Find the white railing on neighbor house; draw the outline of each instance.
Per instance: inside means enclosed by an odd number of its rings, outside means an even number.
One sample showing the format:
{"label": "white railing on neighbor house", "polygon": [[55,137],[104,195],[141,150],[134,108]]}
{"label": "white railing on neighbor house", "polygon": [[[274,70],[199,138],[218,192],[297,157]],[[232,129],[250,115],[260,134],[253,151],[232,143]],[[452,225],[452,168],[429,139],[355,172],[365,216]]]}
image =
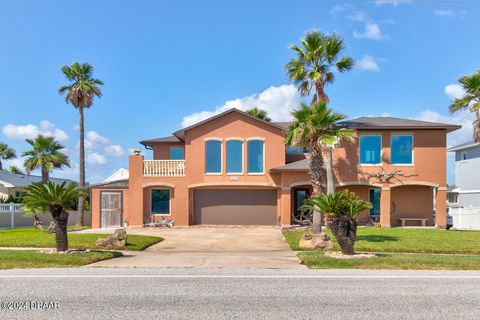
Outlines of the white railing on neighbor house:
{"label": "white railing on neighbor house", "polygon": [[144,160],[144,176],[169,177],[174,177],[185,176],[185,160]]}
{"label": "white railing on neighbor house", "polygon": [[453,227],[457,229],[472,230],[480,230],[480,208],[476,207],[463,208],[461,207],[449,207],[449,213],[452,217],[453,223]]}
{"label": "white railing on neighbor house", "polygon": [[[22,213],[21,208],[21,204],[13,203],[4,203],[0,204],[0,228],[3,224],[6,227],[10,226],[9,227],[13,228],[15,225],[16,218],[18,218]],[[31,225],[31,222],[29,222],[29,225]],[[31,217],[29,220],[31,221]]]}

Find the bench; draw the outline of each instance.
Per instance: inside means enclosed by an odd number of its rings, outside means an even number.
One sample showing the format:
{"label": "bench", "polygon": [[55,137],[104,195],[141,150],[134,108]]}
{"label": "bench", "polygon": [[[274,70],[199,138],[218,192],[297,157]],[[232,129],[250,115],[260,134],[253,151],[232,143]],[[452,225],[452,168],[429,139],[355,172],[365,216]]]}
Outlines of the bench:
{"label": "bench", "polygon": [[405,227],[405,222],[408,221],[419,221],[421,222],[421,226],[425,227],[428,219],[422,218],[400,218],[398,219],[401,223],[401,226],[404,227]]}

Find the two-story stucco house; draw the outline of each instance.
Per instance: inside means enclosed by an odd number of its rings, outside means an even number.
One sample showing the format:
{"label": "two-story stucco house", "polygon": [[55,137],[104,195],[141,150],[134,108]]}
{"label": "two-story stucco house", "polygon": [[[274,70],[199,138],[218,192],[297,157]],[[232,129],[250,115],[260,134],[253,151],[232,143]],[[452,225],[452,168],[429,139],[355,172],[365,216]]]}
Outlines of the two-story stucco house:
{"label": "two-story stucco house", "polygon": [[472,140],[450,148],[448,151],[455,152],[455,188],[451,192],[450,201],[463,207],[480,207],[480,143],[477,143]]}
{"label": "two-story stucco house", "polygon": [[[129,156],[129,180],[99,184],[91,188],[92,210],[92,223],[94,228],[116,226],[128,222],[129,227],[142,226],[145,218],[156,220],[173,219],[176,226],[201,225],[291,225],[304,198],[310,196],[311,188],[307,155],[297,148],[285,148],[284,141],[288,123],[265,122],[236,109],[232,109],[178,131],[168,137],[140,141],[146,148],[153,151],[153,160],[145,160],[142,155]],[[387,117],[365,117],[342,122],[341,125],[357,130],[357,137],[354,142],[340,144],[333,154],[337,190],[347,188],[373,203],[372,210],[363,213],[359,220],[361,224],[367,223],[371,217],[377,218],[383,227],[398,226],[400,218],[425,218],[431,226],[435,209],[437,227],[444,228],[446,223],[446,137],[448,132],[460,128],[454,125]]]}

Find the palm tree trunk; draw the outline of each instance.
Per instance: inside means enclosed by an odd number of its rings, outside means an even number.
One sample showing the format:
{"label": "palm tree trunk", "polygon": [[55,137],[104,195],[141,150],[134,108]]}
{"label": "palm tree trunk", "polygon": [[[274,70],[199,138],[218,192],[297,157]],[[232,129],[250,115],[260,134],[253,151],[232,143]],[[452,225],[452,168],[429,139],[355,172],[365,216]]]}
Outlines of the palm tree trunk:
{"label": "palm tree trunk", "polygon": [[[79,129],[80,133],[80,142],[79,140],[80,149],[79,166],[80,164],[79,188],[83,191],[85,184],[85,161],[84,138],[84,111],[82,106],[78,108],[80,115]],[[84,197],[83,193],[81,193],[78,200],[78,209],[76,223],[77,226],[80,226],[84,224]]]}
{"label": "palm tree trunk", "polygon": [[[310,161],[309,160],[311,180],[313,192],[312,196],[321,195],[321,181],[323,168],[323,164],[321,152],[319,147],[316,145],[311,147],[312,149]],[[317,235],[321,233],[321,223],[322,219],[321,214],[321,210],[315,206],[313,213],[312,230],[313,235]]]}
{"label": "palm tree trunk", "polygon": [[42,184],[47,184],[49,180],[49,173],[47,169],[43,167],[41,168]]}
{"label": "palm tree trunk", "polygon": [[357,220],[344,217],[339,217],[328,221],[327,223],[328,227],[332,232],[337,240],[342,252],[347,255],[354,255],[354,245],[356,240],[357,226]]}
{"label": "palm tree trunk", "polygon": [[67,230],[68,214],[69,216],[68,211],[64,210],[62,210],[62,212],[60,216],[60,218],[55,220],[56,226],[55,228],[56,242],[57,251],[64,251],[68,250],[68,241]]}
{"label": "palm tree trunk", "polygon": [[[41,221],[39,217],[39,213],[36,209],[33,215],[34,225],[35,228],[39,229],[43,229],[43,226]],[[41,170],[42,184],[47,184],[49,181],[49,172],[46,168],[42,167]]]}
{"label": "palm tree trunk", "polygon": [[332,153],[333,155],[333,149],[329,147],[326,147],[326,149],[324,153],[325,155],[325,166],[327,182],[327,194],[333,194],[335,191],[334,177],[333,170],[333,158]]}
{"label": "palm tree trunk", "polygon": [[329,101],[328,97],[325,92],[323,83],[320,79],[316,81],[315,86],[317,98],[318,102],[324,103],[328,103]]}

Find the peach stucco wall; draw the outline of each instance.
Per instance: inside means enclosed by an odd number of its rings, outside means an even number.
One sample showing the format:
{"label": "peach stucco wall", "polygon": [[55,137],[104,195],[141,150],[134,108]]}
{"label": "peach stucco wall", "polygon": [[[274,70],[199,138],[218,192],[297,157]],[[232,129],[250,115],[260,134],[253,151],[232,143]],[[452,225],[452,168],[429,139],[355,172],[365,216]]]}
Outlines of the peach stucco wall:
{"label": "peach stucco wall", "polygon": [[[130,156],[129,161],[130,174],[129,189],[124,192],[124,199],[128,199],[124,214],[131,226],[142,226],[144,216],[150,217],[150,189],[155,188],[168,188],[172,190],[171,207],[171,216],[178,227],[192,224],[193,190],[197,188],[276,188],[278,196],[278,215],[281,225],[291,224],[292,202],[292,187],[310,184],[310,177],[307,171],[295,171],[272,173],[268,170],[286,164],[284,132],[280,129],[258,121],[239,113],[232,112],[186,131],[185,136],[185,177],[143,177],[143,156]],[[399,217],[427,217],[431,220],[433,188],[437,188],[437,225],[443,227],[446,223],[445,203],[446,181],[446,130],[403,130],[414,135],[414,164],[410,166],[390,166],[390,134],[403,132],[399,130],[358,131],[358,135],[371,133],[382,134],[382,163],[377,166],[363,166],[359,164],[358,139],[350,143],[343,143],[334,151],[334,163],[336,184],[340,188],[346,188],[356,193],[363,199],[368,200],[370,188],[381,188],[381,226],[397,225]],[[262,138],[265,142],[265,173],[260,175],[250,175],[246,173],[247,163],[247,141],[252,138]],[[218,175],[205,175],[205,139],[216,138],[222,140],[223,172]],[[243,139],[244,172],[233,176],[226,174],[226,141],[231,138]],[[401,170],[402,174],[386,182],[372,176],[382,168],[386,171]],[[168,159],[170,143],[154,146],[154,160]],[[363,212],[359,219],[361,225],[367,221],[367,212]],[[394,214],[390,215],[393,210],[392,204],[396,204]],[[415,194],[415,201],[411,200],[410,194]]]}

